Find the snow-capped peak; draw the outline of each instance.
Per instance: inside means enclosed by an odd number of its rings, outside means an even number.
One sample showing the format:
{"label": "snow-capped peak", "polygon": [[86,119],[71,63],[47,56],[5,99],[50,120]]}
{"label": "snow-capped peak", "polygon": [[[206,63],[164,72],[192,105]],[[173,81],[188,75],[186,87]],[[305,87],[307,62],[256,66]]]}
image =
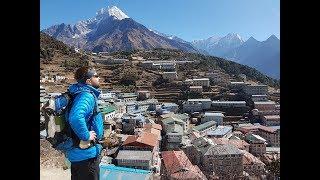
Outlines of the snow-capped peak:
{"label": "snow-capped peak", "polygon": [[97,16],[105,15],[106,14],[110,16],[112,16],[116,19],[120,20],[128,18],[130,18],[118,8],[115,6],[110,7],[108,6],[107,8],[103,8],[99,10],[96,14],[97,14]]}
{"label": "snow-capped peak", "polygon": [[225,35],[225,38],[230,40],[233,39],[237,39],[243,42],[245,41],[243,39],[239,34],[235,33],[229,33],[229,35],[228,33],[226,37]]}

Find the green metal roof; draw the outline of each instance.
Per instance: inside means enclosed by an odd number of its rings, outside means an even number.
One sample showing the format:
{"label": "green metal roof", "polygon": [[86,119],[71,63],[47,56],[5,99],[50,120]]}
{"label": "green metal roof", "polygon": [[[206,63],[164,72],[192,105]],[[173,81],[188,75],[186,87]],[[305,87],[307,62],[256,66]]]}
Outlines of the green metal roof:
{"label": "green metal roof", "polygon": [[164,124],[170,124],[174,122],[186,123],[184,121],[178,118],[173,117],[169,117],[167,118],[166,118],[162,120]]}
{"label": "green metal roof", "polygon": [[189,116],[185,114],[174,114],[173,117],[181,119],[189,119]]}
{"label": "green metal roof", "polygon": [[105,114],[112,113],[110,112],[116,111],[116,107],[110,105],[108,106],[102,108],[104,109],[101,109],[101,112]]}
{"label": "green metal roof", "polygon": [[211,121],[204,123],[194,127],[193,129],[199,131],[201,131],[207,128],[215,125],[217,123],[214,121]]}

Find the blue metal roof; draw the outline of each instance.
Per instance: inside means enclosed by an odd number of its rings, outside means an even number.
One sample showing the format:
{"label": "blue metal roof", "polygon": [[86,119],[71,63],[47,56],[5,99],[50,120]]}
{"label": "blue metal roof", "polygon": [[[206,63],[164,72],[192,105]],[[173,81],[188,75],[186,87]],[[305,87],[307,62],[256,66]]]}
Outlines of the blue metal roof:
{"label": "blue metal roof", "polygon": [[219,126],[214,130],[209,131],[208,130],[207,135],[215,136],[216,134],[216,136],[223,135],[227,134],[228,132],[232,131],[232,127],[230,126]]}
{"label": "blue metal roof", "polygon": [[123,180],[137,180],[150,179],[152,172],[150,171],[137,169],[121,167],[112,165],[100,165],[100,180],[120,179]]}

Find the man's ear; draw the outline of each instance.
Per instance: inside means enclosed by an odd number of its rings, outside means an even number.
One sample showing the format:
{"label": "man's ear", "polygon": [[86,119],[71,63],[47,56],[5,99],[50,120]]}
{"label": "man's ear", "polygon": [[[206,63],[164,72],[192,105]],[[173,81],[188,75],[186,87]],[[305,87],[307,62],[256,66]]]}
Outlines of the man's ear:
{"label": "man's ear", "polygon": [[90,84],[91,86],[91,79],[87,79],[86,82],[86,84]]}

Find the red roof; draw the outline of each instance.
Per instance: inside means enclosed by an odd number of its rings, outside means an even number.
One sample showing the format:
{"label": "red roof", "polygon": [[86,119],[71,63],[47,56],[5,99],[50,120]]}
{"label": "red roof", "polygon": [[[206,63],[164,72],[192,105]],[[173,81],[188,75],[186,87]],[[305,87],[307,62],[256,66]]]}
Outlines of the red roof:
{"label": "red roof", "polygon": [[263,162],[256,157],[250,153],[244,150],[242,150],[243,154],[243,165],[247,165],[260,164],[264,164]]}
{"label": "red roof", "polygon": [[162,126],[159,124],[147,124],[143,127],[145,128],[149,128],[147,129],[152,128],[157,129],[161,131],[162,130]]}
{"label": "red roof", "polygon": [[202,179],[204,178],[200,178],[204,176],[203,174],[197,166],[192,165],[188,158],[183,151],[164,151],[160,154],[162,154],[163,161],[167,172],[167,175],[173,177],[177,179],[186,179],[186,177],[193,179]]}
{"label": "red roof", "polygon": [[157,129],[151,128],[145,128],[144,131],[145,132],[151,133],[157,136],[158,140],[162,139],[161,138],[161,131]]}
{"label": "red roof", "polygon": [[255,131],[259,129],[259,127],[257,126],[245,126],[243,127],[239,127],[238,130],[239,131],[246,134],[247,133],[251,131]]}
{"label": "red roof", "polygon": [[130,136],[124,141],[123,146],[134,146],[138,144],[141,144],[149,146],[154,147],[157,145],[158,140],[157,136],[151,133],[145,132],[143,132],[139,135],[134,135]]}
{"label": "red roof", "polygon": [[245,146],[249,146],[251,144],[249,144],[243,140],[231,139],[229,139],[228,143],[231,144],[235,145],[238,149],[245,149]]}
{"label": "red roof", "polygon": [[225,144],[229,144],[228,143],[229,140],[226,138],[208,138],[211,139],[214,143],[223,145]]}
{"label": "red roof", "polygon": [[277,132],[275,131],[277,130],[266,126],[264,126],[260,125],[259,128],[259,130],[265,131],[271,133]]}

